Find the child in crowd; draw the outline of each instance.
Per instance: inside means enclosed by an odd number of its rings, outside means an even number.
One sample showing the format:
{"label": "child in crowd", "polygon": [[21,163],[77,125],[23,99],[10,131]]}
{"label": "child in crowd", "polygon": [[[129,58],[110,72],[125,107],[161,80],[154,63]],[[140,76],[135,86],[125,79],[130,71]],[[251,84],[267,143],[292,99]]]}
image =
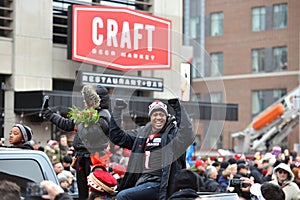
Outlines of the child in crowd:
{"label": "child in crowd", "polygon": [[32,149],[33,151],[33,147],[30,144],[29,142],[32,138],[33,133],[32,132],[31,128],[25,125],[21,124],[15,124],[12,128],[9,134],[9,142],[12,146],[10,147],[17,148],[28,149]]}

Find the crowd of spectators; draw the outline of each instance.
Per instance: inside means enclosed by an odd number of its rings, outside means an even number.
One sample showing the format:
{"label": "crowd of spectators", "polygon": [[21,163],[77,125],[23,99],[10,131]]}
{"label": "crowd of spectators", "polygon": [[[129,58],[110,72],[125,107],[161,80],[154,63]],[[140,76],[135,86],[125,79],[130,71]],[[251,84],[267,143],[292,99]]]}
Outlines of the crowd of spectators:
{"label": "crowd of spectators", "polygon": [[[259,199],[285,199],[287,200],[300,199],[300,155],[287,149],[282,150],[279,146],[274,146],[272,151],[263,153],[257,152],[252,156],[246,156],[242,154],[235,154],[228,158],[221,157],[212,159],[207,156],[192,159],[187,156],[187,169],[180,172],[177,177],[182,185],[178,185],[179,190],[172,198],[176,197],[189,192],[191,196],[196,196],[196,192],[236,193],[241,199],[250,200],[255,196]],[[61,187],[66,193],[73,194],[78,193],[76,178],[76,170],[72,166],[74,155],[72,146],[68,144],[67,136],[63,134],[56,140],[52,139],[47,141],[46,145],[42,147],[39,143],[32,141],[31,144],[33,149],[45,152],[51,161],[58,178]],[[117,183],[121,180],[125,173],[130,153],[127,149],[123,149],[116,145],[109,145],[105,151],[98,153],[98,157],[102,162],[106,164],[107,170],[117,181]],[[99,176],[99,172],[94,171],[95,176]],[[265,192],[279,190],[279,193],[271,192]],[[188,156],[194,156],[191,154],[187,153]]]}
{"label": "crowd of spectators", "polygon": [[[284,199],[289,200],[296,199],[300,199],[299,181],[300,179],[300,156],[298,156],[296,152],[290,151],[286,149],[282,151],[279,146],[275,146],[272,151],[264,153],[256,152],[253,156],[247,157],[242,154],[236,154],[226,159],[222,157],[211,160],[209,157],[197,158],[192,165],[189,166],[188,169],[195,172],[199,175],[201,183],[198,192],[214,192],[237,193],[241,199],[250,200],[255,195],[257,196],[257,188],[259,188],[261,197],[257,197],[259,199],[275,199],[273,198],[268,198],[268,194],[261,193],[264,188],[270,188],[274,190],[273,185],[276,185],[282,191],[285,196],[285,198],[277,194],[277,199]],[[272,184],[271,187],[266,184]]]}

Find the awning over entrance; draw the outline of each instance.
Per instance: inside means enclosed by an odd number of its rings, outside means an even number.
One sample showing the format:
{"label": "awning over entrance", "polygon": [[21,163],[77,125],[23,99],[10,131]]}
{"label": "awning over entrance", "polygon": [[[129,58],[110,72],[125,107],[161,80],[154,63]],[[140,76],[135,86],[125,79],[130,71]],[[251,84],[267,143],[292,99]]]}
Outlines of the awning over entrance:
{"label": "awning over entrance", "polygon": [[[42,105],[44,96],[47,95],[50,97],[49,101],[49,105],[53,110],[58,111],[63,114],[64,113],[66,114],[73,105],[81,106],[83,101],[80,93],[69,92],[65,91],[28,91],[24,92],[15,92],[15,103],[14,112],[17,114],[30,114],[38,116]],[[238,105],[236,104],[215,103],[205,102],[182,102],[189,114],[191,118],[195,119],[206,120],[215,120],[238,121]],[[152,98],[138,97],[132,97],[129,102],[129,108],[131,115],[138,119],[148,119],[148,106],[153,100]],[[168,101],[164,99],[160,99],[165,103]]]}

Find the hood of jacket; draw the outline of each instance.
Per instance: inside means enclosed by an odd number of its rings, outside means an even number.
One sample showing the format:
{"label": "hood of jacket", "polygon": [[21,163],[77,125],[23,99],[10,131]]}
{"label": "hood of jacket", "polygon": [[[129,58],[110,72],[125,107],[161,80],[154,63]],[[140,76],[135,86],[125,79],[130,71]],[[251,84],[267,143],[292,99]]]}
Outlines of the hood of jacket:
{"label": "hood of jacket", "polygon": [[293,181],[294,179],[294,175],[292,171],[291,170],[290,166],[284,163],[280,163],[279,165],[274,168],[273,173],[275,175],[274,178],[277,182],[278,180],[278,176],[277,178],[276,172],[280,170],[281,169],[282,169],[288,172],[288,176],[286,180],[285,180],[283,184],[285,184]]}

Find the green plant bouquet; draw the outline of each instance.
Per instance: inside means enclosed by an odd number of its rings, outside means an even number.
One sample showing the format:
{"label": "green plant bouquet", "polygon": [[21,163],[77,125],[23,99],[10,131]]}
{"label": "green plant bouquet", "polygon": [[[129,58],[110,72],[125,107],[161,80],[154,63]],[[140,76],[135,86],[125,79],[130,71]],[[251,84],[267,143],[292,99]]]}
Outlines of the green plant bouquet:
{"label": "green plant bouquet", "polygon": [[76,125],[77,133],[85,147],[91,152],[101,151],[102,150],[107,146],[108,142],[108,137],[104,134],[99,121],[100,119],[100,115],[97,110],[93,108],[89,108],[81,110],[78,109],[78,107],[74,106],[69,110],[68,117],[73,120]]}
{"label": "green plant bouquet", "polygon": [[73,120],[75,124],[83,123],[83,124],[86,129],[89,125],[93,124],[96,124],[100,118],[100,113],[99,115],[98,111],[93,108],[89,108],[81,110],[78,109],[78,107],[74,106],[71,108],[69,108],[70,110],[68,114],[68,117]]}

